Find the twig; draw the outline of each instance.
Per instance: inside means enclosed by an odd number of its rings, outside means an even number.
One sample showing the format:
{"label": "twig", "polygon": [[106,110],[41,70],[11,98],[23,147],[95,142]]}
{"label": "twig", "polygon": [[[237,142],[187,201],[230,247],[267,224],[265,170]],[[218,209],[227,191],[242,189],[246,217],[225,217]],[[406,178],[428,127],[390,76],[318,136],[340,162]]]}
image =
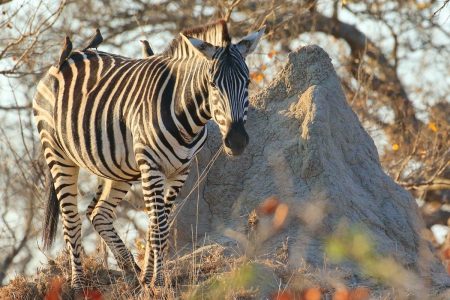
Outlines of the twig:
{"label": "twig", "polygon": [[230,6],[229,6],[226,14],[224,18],[225,21],[228,22],[231,16],[231,14],[235,7],[239,5],[242,0],[234,0]]}
{"label": "twig", "polygon": [[9,111],[16,110],[14,111],[20,110],[26,110],[31,109],[31,104],[26,104],[28,105],[23,105],[7,106],[0,106],[0,110]]}
{"label": "twig", "polygon": [[443,10],[446,5],[447,7],[447,3],[448,4],[450,0],[445,0],[443,5],[437,10],[433,13],[432,18],[433,18]]}

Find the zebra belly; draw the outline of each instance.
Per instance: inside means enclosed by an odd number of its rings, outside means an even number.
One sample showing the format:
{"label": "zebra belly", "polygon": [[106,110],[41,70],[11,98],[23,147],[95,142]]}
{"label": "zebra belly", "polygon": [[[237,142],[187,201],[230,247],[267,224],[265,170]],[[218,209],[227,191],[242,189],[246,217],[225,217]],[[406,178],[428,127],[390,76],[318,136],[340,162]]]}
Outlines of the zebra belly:
{"label": "zebra belly", "polygon": [[74,163],[83,168],[98,176],[108,179],[120,181],[137,181],[140,177],[140,172],[136,162],[132,148],[131,137],[128,132],[129,137],[121,137],[117,136],[111,140],[106,134],[102,134],[100,138],[93,138],[92,134],[89,135],[81,134],[74,138],[74,135],[67,132],[64,134],[59,134],[60,143],[68,155]]}

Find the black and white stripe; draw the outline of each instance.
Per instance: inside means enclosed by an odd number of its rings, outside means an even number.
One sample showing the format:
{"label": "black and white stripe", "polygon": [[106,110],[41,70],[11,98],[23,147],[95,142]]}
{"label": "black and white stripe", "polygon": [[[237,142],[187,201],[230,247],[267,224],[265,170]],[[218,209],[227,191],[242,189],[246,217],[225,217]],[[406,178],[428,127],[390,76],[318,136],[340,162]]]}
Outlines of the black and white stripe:
{"label": "black and white stripe", "polygon": [[38,85],[33,104],[34,113],[45,156],[50,171],[56,196],[48,200],[55,207],[47,212],[46,245],[51,245],[54,233],[55,219],[59,207],[63,217],[64,237],[71,255],[72,267],[72,285],[76,288],[82,288],[84,284],[81,266],[81,223],[77,208],[77,179],[79,168],[84,168],[103,179],[98,187],[96,195],[88,208],[87,214],[95,229],[106,242],[123,270],[138,274],[140,270],[129,251],[112,225],[115,215],[115,209],[135,181],[141,180],[146,210],[150,220],[142,279],[147,284],[163,285],[161,269],[169,230],[169,215],[174,202],[187,177],[192,159],[204,144],[207,134],[205,125],[211,117],[219,126],[224,138],[225,151],[233,155],[241,153],[247,144],[248,137],[243,126],[247,116],[249,71],[243,58],[254,49],[262,34],[261,30],[246,37],[239,44],[231,44],[224,21],[220,21],[203,27],[183,32],[164,53],[143,59],[133,59],[94,50],[74,51],[60,69],[52,67]]}

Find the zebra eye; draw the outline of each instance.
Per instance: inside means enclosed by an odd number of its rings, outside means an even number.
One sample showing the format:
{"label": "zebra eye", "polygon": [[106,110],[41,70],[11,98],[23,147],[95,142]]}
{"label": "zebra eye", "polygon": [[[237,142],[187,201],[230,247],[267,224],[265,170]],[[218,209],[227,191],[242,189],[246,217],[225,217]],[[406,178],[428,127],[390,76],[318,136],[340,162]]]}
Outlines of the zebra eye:
{"label": "zebra eye", "polygon": [[211,87],[215,88],[216,86],[214,82],[212,81],[211,80],[210,85]]}

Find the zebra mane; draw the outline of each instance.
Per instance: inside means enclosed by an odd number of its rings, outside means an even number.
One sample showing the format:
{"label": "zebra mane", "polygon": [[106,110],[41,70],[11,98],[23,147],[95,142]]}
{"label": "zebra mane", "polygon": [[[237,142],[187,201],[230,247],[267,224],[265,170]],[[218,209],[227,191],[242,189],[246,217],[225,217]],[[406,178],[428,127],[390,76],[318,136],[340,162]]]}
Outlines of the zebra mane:
{"label": "zebra mane", "polygon": [[[231,38],[228,32],[227,24],[224,19],[220,19],[206,25],[183,30],[182,33],[186,36],[197,38],[207,42],[215,46],[225,47],[231,43]],[[178,48],[185,43],[179,35],[178,37],[174,38],[168,48],[164,51],[163,51],[162,55],[172,56],[176,55]]]}

